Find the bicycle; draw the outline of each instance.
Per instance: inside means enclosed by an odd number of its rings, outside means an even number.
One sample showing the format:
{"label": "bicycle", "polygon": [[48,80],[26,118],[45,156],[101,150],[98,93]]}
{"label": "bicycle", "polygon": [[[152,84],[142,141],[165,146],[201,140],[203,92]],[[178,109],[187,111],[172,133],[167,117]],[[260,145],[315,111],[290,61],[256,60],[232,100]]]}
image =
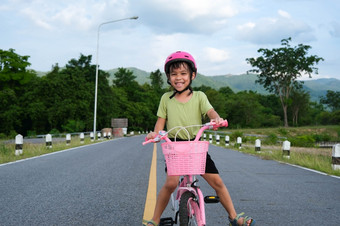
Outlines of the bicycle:
{"label": "bicycle", "polygon": [[[161,144],[167,167],[167,171],[168,175],[181,176],[176,190],[171,196],[172,209],[174,212],[174,217],[162,218],[159,225],[173,225],[179,223],[180,226],[192,225],[201,226],[206,225],[205,210],[204,203],[219,203],[219,196],[204,196],[198,185],[198,180],[195,176],[204,174],[207,154],[209,145],[209,141],[200,141],[203,131],[207,129],[216,129],[219,127],[227,127],[228,123],[226,119],[218,125],[213,122],[207,123],[202,126],[196,136],[195,141],[176,141],[176,137],[179,131],[183,129],[186,130],[187,127],[180,127],[180,129],[175,136],[175,141],[171,141],[166,135],[171,131],[159,131],[159,134],[153,139],[146,140],[143,145],[153,142],[153,143],[164,140],[167,141]],[[173,197],[176,192],[176,198]]]}

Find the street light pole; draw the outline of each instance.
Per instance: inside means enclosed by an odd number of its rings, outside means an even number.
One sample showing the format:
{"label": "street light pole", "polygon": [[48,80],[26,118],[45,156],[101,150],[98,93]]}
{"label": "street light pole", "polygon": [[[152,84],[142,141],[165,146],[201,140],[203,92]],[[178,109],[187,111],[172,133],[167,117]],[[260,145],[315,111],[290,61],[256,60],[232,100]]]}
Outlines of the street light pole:
{"label": "street light pole", "polygon": [[134,16],[134,17],[125,18],[116,20],[109,21],[102,23],[98,26],[97,37],[97,41],[96,58],[96,68],[95,85],[95,93],[94,110],[94,118],[93,133],[94,139],[96,136],[96,126],[97,108],[97,101],[98,83],[98,65],[99,47],[99,37],[101,25],[102,26],[106,24],[113,23],[125,20],[134,20],[138,19],[138,16]]}

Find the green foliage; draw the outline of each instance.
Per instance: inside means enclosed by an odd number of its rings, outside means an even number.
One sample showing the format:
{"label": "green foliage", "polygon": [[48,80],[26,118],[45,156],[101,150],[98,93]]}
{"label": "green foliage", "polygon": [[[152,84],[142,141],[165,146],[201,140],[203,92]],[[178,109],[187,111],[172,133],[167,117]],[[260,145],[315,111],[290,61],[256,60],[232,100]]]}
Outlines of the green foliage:
{"label": "green foliage", "polygon": [[311,135],[299,135],[301,136],[290,137],[289,140],[291,142],[291,146],[302,147],[314,147],[315,145],[315,140],[313,136]]}
{"label": "green foliage", "polygon": [[[93,126],[94,93],[95,83],[96,65],[91,64],[92,56],[80,55],[78,59],[72,59],[62,68],[57,64],[45,75],[38,77],[35,72],[27,69],[30,64],[27,56],[20,56],[12,50],[6,51],[0,50],[0,133],[2,137],[13,137],[18,133],[25,135],[44,134],[48,133],[57,134],[61,131],[69,132],[92,131]],[[152,130],[157,119],[156,113],[161,96],[168,89],[164,89],[164,74],[157,70],[144,77],[152,82],[141,85],[136,81],[135,70],[131,71],[125,68],[119,68],[113,75],[112,85],[110,85],[109,74],[99,69],[98,78],[97,127],[99,129],[111,126],[111,118],[129,118],[129,130]],[[201,86],[193,89],[205,92],[209,100],[221,117],[228,119],[230,128],[245,128],[276,127],[282,124],[284,119],[279,96],[273,95],[264,95],[251,91],[236,92],[224,83],[220,82],[219,90],[211,88],[208,82],[202,82]],[[309,98],[307,94],[297,103],[298,98],[290,97],[289,111],[293,117],[294,106],[299,106],[298,115],[298,125],[319,124],[329,124],[340,123],[340,111],[324,112],[323,105],[313,102],[309,102]],[[198,79],[203,76],[198,75],[194,82]],[[244,142],[248,139],[243,137]]]}
{"label": "green foliage", "polygon": [[283,136],[287,136],[288,135],[288,131],[284,128],[278,128],[278,130],[279,134]]}
{"label": "green foliage", "polygon": [[326,133],[323,133],[319,134],[315,134],[312,136],[316,143],[317,142],[324,142],[331,141],[332,138],[330,134]]}
{"label": "green foliage", "polygon": [[53,135],[51,134],[55,135],[59,135],[60,133],[60,131],[59,130],[54,128],[55,129],[50,130],[49,134],[50,134]]}
{"label": "green foliage", "polygon": [[335,92],[331,90],[327,90],[327,93],[325,97],[321,97],[320,102],[321,103],[327,105],[333,111],[335,111],[340,110],[340,92],[338,91]]}
{"label": "green foliage", "polygon": [[83,121],[79,120],[68,120],[66,125],[62,125],[62,127],[63,131],[71,133],[84,131],[85,127],[85,123]]}
{"label": "green foliage", "polygon": [[255,81],[262,85],[270,92],[279,96],[282,105],[284,116],[284,125],[288,127],[287,108],[290,102],[290,91],[293,89],[298,90],[302,88],[302,84],[296,79],[307,73],[310,77],[312,72],[318,73],[318,69],[313,65],[324,59],[315,55],[307,56],[308,52],[311,48],[311,46],[300,44],[298,46],[292,47],[290,45],[291,38],[281,40],[282,48],[275,48],[271,50],[262,48],[257,51],[263,55],[256,58],[247,58],[246,61],[256,69],[249,70],[252,72],[258,73],[258,80]]}
{"label": "green foliage", "polygon": [[277,143],[278,139],[277,135],[273,133],[272,133],[268,135],[269,136],[265,138],[263,142],[263,144],[273,145]]}
{"label": "green foliage", "polygon": [[230,137],[230,139],[235,141],[236,142],[237,137],[241,137],[243,140],[243,132],[239,131],[236,131],[232,132],[232,133]]}

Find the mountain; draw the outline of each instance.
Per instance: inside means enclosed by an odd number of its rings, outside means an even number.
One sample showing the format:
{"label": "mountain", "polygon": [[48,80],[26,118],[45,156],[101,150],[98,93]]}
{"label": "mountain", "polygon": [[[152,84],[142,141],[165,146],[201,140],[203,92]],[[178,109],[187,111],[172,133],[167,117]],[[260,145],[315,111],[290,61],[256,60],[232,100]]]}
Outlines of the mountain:
{"label": "mountain", "polygon": [[[235,92],[247,90],[251,90],[261,94],[270,94],[263,88],[264,87],[254,82],[257,80],[257,75],[253,74],[229,75],[207,76],[198,73],[197,77],[193,82],[193,87],[198,87],[202,85],[209,86],[217,90],[222,87],[228,86]],[[336,91],[340,91],[340,80],[333,78],[322,78],[324,79],[308,80],[303,80],[303,89],[309,92],[311,97],[311,100],[315,101],[319,100],[320,96],[325,96],[328,90]],[[150,83],[149,77],[150,73],[139,69],[131,67],[132,68],[126,68],[133,72],[136,77],[136,80],[139,84]],[[114,77],[114,73],[119,69],[113,69],[108,71],[110,75],[109,81],[111,85]],[[165,86],[167,86],[164,73],[164,82]]]}
{"label": "mountain", "polygon": [[[222,87],[228,86],[235,92],[247,90],[255,91],[261,94],[269,94],[269,92],[260,85],[254,82],[257,80],[257,75],[253,74],[229,75],[205,76],[198,73],[196,78],[193,82],[192,87],[198,87],[203,85],[211,87],[217,90]],[[303,80],[303,89],[309,92],[311,97],[311,101],[318,101],[321,96],[326,96],[327,90],[338,91],[340,92],[340,80],[333,78],[321,78],[323,79],[307,80]],[[136,81],[140,84],[149,83],[150,85],[151,81],[149,78],[150,73],[139,69],[134,67],[126,68],[134,73],[133,74],[136,76]],[[118,71],[118,68],[106,71],[110,74],[109,78],[108,78],[110,86],[114,77],[114,73]],[[37,76],[44,76],[48,72],[39,72]],[[166,78],[164,72],[163,74],[164,82],[164,87],[168,86],[165,79]]]}

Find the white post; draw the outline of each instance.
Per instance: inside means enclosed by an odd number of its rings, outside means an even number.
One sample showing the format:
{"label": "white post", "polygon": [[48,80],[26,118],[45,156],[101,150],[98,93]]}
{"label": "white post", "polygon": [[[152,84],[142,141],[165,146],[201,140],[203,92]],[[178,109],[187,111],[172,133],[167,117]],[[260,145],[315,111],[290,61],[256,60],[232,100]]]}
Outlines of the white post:
{"label": "white post", "polygon": [[256,152],[260,152],[261,150],[261,140],[260,139],[256,139],[255,142],[255,150]]}
{"label": "white post", "polygon": [[241,137],[237,137],[237,144],[239,148],[240,149],[241,149],[242,143],[242,138]]}
{"label": "white post", "polygon": [[91,142],[95,141],[94,140],[94,134],[95,133],[91,132],[90,133]]}
{"label": "white post", "polygon": [[216,144],[218,144],[219,146],[220,142],[220,135],[216,135]]}
{"label": "white post", "polygon": [[23,136],[20,134],[18,134],[15,138],[15,155],[17,156],[21,154],[23,154]]}
{"label": "white post", "polygon": [[225,146],[229,146],[230,138],[229,136],[225,136]]}
{"label": "white post", "polygon": [[122,128],[123,130],[123,134],[126,135],[127,135],[127,128]]}
{"label": "white post", "polygon": [[206,134],[204,132],[203,136],[203,140],[206,141]]}
{"label": "white post", "polygon": [[51,134],[47,134],[45,140],[46,138],[46,147],[51,148],[52,148],[52,135]]}
{"label": "white post", "polygon": [[111,132],[108,132],[108,139],[111,139]]}
{"label": "white post", "polygon": [[332,166],[333,170],[340,170],[340,144],[337,144],[333,146],[332,151]]}
{"label": "white post", "polygon": [[107,138],[107,133],[105,132],[103,132],[103,138]]}
{"label": "white post", "polygon": [[290,156],[290,147],[291,143],[287,140],[283,142],[283,147],[282,145],[283,153],[283,157],[288,158],[289,160]]}
{"label": "white post", "polygon": [[99,141],[101,139],[101,135],[100,131],[97,135]]}
{"label": "white post", "polygon": [[72,135],[68,134],[66,136],[66,145],[70,145],[71,140],[71,136]]}
{"label": "white post", "polygon": [[212,134],[209,134],[209,143],[212,143]]}
{"label": "white post", "polygon": [[80,133],[80,141],[83,145],[84,141],[84,133]]}

